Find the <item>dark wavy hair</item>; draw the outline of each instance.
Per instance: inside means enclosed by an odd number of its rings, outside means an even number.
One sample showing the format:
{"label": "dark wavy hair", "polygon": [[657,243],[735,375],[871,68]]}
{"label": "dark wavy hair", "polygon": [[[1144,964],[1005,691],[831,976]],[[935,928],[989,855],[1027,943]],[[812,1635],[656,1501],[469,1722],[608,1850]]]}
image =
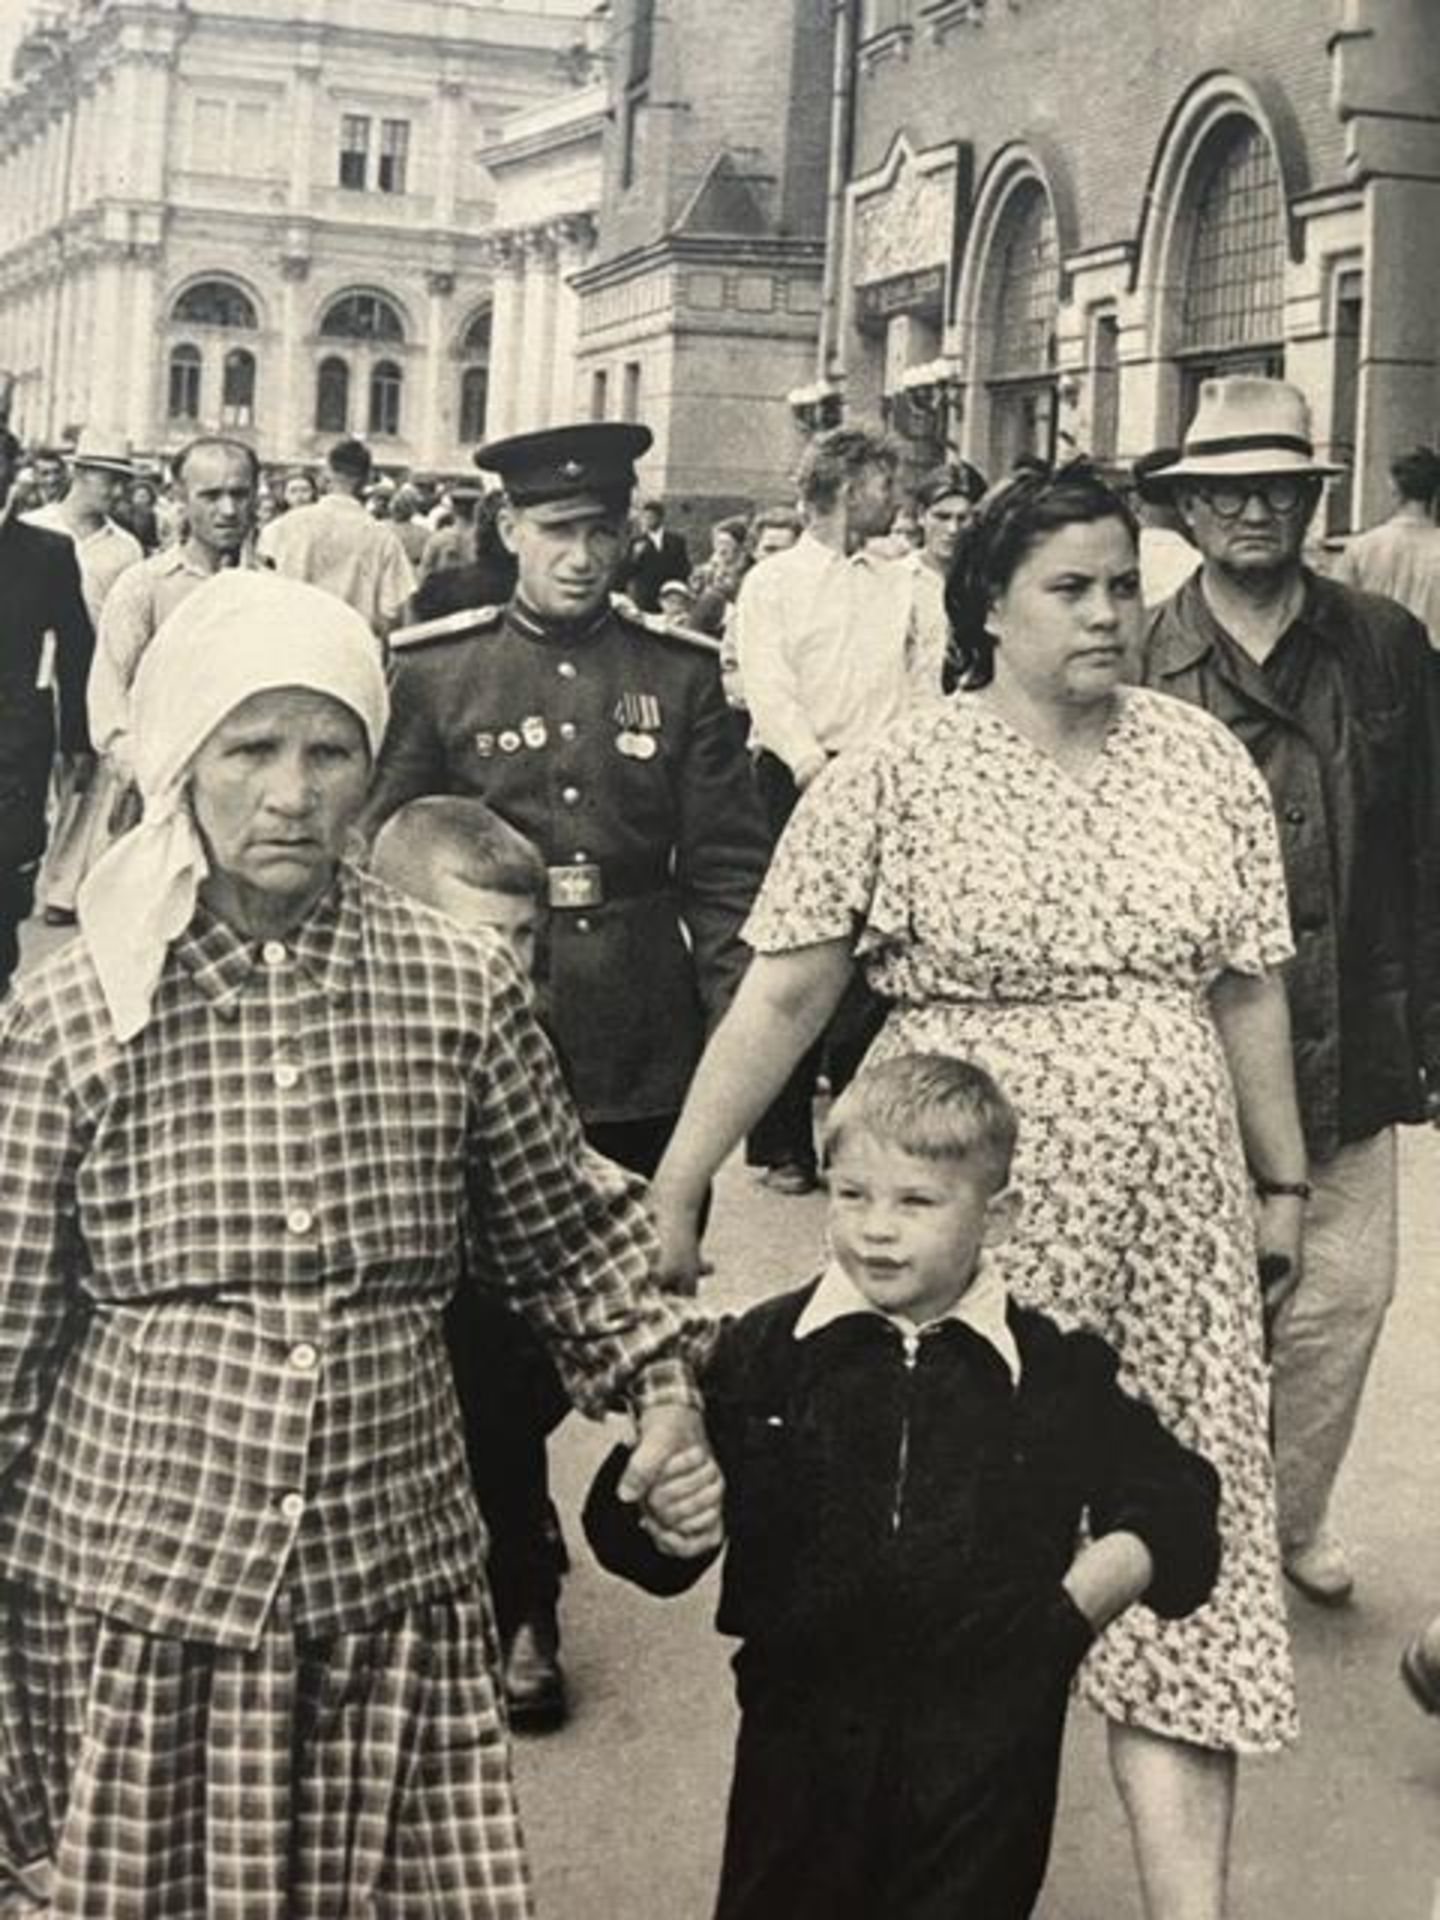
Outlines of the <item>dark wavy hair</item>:
{"label": "dark wavy hair", "polygon": [[1137,524],[1127,503],[1088,459],[1074,459],[1052,472],[1019,471],[987,494],[965,531],[945,585],[945,606],[951,629],[951,652],[945,684],[978,690],[993,679],[995,639],[986,627],[990,609],[1030,552],[1045,539],[1067,526],[1116,519],[1137,539]]}

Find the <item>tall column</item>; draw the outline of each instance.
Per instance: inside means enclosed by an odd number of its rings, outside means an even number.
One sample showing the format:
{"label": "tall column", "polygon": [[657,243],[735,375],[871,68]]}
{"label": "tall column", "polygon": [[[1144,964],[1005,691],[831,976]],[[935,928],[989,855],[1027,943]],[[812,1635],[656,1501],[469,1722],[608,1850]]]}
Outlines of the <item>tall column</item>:
{"label": "tall column", "polygon": [[523,255],[510,236],[498,236],[493,244],[495,263],[487,439],[496,439],[512,431],[519,414],[516,392],[525,315],[523,280]]}
{"label": "tall column", "polygon": [[422,372],[421,408],[418,429],[412,436],[424,465],[435,466],[445,465],[445,452],[455,439],[458,426],[447,433],[444,420],[446,397],[443,386],[447,370],[453,372],[455,363],[450,352],[455,274],[444,270],[431,270],[426,274],[427,302],[427,353]]}
{"label": "tall column", "polygon": [[553,349],[558,276],[555,244],[547,231],[538,228],[525,235],[526,258],[524,324],[516,387],[512,390],[517,411],[513,429],[522,432],[541,427],[549,422],[553,383]]}
{"label": "tall column", "polygon": [[133,247],[129,268],[129,330],[130,352],[126,399],[126,433],[134,449],[155,450],[160,442],[162,408],[158,401],[157,384],[166,379],[163,348],[157,349],[160,332],[157,325],[159,246],[143,244]]}
{"label": "tall column", "polygon": [[319,43],[307,41],[301,45],[293,70],[290,109],[289,207],[292,214],[306,213],[311,208],[317,150],[318,83],[322,72]]}
{"label": "tall column", "polygon": [[595,243],[595,223],[589,216],[557,222],[555,233],[557,245],[557,276],[551,358],[549,418],[552,423],[563,423],[580,417],[581,407],[578,393],[577,358],[580,300],[569,278],[583,268]]}
{"label": "tall column", "polygon": [[432,183],[435,226],[443,229],[457,225],[456,208],[463,165],[461,141],[465,89],[462,81],[444,76],[438,83],[437,114],[437,136],[435,142],[435,171]]}
{"label": "tall column", "polygon": [[266,412],[271,426],[269,454],[289,460],[300,456],[313,415],[313,382],[307,382],[302,305],[309,268],[308,256],[288,250],[281,258],[280,350],[277,375],[278,403],[273,412]]}

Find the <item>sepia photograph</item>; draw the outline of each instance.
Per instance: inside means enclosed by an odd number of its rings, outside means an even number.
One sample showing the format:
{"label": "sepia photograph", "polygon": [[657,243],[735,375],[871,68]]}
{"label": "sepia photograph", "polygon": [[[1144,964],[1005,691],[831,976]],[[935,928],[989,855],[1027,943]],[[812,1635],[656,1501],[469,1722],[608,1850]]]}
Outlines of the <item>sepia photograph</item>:
{"label": "sepia photograph", "polygon": [[0,0],[0,1920],[1440,1920],[1440,0],[342,0]]}

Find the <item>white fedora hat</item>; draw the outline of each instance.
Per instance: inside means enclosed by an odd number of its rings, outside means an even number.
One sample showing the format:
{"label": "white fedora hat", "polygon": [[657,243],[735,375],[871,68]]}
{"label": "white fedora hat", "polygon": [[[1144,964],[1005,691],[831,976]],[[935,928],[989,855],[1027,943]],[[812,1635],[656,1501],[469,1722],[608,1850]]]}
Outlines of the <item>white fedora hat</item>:
{"label": "white fedora hat", "polygon": [[70,457],[73,466],[90,468],[130,476],[135,469],[129,442],[112,437],[101,430],[87,427],[81,431]]}
{"label": "white fedora hat", "polygon": [[1147,474],[1147,484],[1154,486],[1189,479],[1215,479],[1251,475],[1302,475],[1320,478],[1337,475],[1343,468],[1315,460],[1308,403],[1300,390],[1286,381],[1256,376],[1233,376],[1208,379],[1201,384],[1199,407],[1186,435],[1179,461]]}

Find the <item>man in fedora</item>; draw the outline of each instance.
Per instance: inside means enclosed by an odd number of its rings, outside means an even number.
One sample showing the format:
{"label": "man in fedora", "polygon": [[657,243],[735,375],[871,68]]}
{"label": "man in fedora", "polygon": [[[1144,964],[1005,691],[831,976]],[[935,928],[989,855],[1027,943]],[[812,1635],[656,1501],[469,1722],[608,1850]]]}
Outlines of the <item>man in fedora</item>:
{"label": "man in fedora", "polygon": [[1332,1606],[1348,1600],[1354,1580],[1347,1552],[1326,1521],[1329,1499],[1352,1433],[1368,1368],[1395,1282],[1397,1231],[1396,1125],[1433,1115],[1440,1089],[1440,695],[1424,627],[1397,603],[1314,575],[1301,560],[1302,542],[1326,478],[1338,470],[1315,460],[1305,397],[1285,381],[1239,376],[1207,381],[1179,460],[1149,475],[1147,484],[1167,486],[1203,559],[1199,571],[1151,616],[1142,669],[1146,683],[1203,707],[1227,724],[1249,749],[1272,790],[1286,871],[1296,954],[1287,971],[1295,1070],[1309,1165],[1274,1169],[1257,1188],[1303,1216],[1304,1251],[1298,1286],[1278,1304],[1272,1361],[1281,1547],[1288,1576],[1309,1598]]}
{"label": "man in fedora", "polygon": [[[437,792],[477,796],[539,849],[547,870],[548,927],[536,973],[542,1001],[589,1139],[602,1153],[642,1174],[653,1174],[677,1117],[706,1034],[726,1007],[748,960],[739,932],[766,867],[768,844],[747,757],[729,715],[713,645],[617,614],[608,597],[623,555],[635,461],[652,445],[649,428],[631,423],[587,423],[518,435],[480,448],[475,462],[502,482],[497,532],[518,566],[518,581],[507,603],[454,612],[393,634],[392,715],[366,814],[374,828],[409,799]],[[505,1650],[505,1688],[516,1725],[553,1727],[565,1711],[555,1609],[564,1554],[539,1538],[507,1541],[492,1559],[492,1587]],[[536,1428],[513,1432],[505,1469],[515,1483],[530,1476],[528,1507],[538,1537],[546,1509],[541,1394],[535,1395]],[[476,1368],[526,1364],[518,1322],[509,1343],[493,1333],[473,1357]]]}

